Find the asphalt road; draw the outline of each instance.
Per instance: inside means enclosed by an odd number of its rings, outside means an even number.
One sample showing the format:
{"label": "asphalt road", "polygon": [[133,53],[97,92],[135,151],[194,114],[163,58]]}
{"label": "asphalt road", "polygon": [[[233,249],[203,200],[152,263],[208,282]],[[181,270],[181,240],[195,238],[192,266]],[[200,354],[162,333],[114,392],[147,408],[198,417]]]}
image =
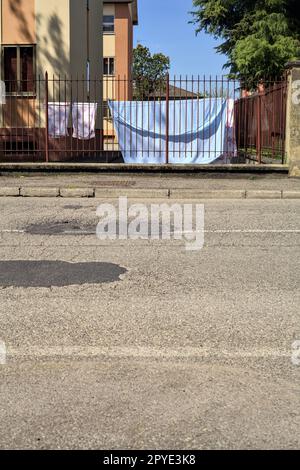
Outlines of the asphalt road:
{"label": "asphalt road", "polygon": [[300,448],[300,367],[291,362],[293,341],[300,340],[300,247],[300,201],[206,201],[205,246],[201,251],[187,252],[182,241],[115,240],[111,242],[97,240],[95,233],[97,200],[27,199],[2,199],[0,203],[0,340],[7,348],[6,364],[0,364],[0,448],[69,449],[175,449]]}

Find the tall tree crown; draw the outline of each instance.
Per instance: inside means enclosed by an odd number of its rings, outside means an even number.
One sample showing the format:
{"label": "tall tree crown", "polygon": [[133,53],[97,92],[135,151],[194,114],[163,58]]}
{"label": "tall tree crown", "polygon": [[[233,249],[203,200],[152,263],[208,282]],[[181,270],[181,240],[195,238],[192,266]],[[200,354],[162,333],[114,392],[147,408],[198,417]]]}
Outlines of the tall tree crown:
{"label": "tall tree crown", "polygon": [[228,61],[225,65],[233,76],[243,79],[248,87],[253,87],[257,81],[266,77],[274,79],[282,75],[286,62],[300,58],[300,17],[299,0],[193,0],[194,7],[193,18],[197,32],[204,31],[223,41],[217,48],[218,52],[224,54],[228,57]]}

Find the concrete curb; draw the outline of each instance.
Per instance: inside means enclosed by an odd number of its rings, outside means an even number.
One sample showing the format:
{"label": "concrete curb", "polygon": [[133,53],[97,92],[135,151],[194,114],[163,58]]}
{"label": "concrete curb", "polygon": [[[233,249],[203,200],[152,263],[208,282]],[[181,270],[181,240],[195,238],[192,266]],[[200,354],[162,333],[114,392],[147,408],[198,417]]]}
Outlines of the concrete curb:
{"label": "concrete curb", "polygon": [[300,197],[300,191],[283,191],[282,197],[284,198],[282,199],[299,199]]}
{"label": "concrete curb", "polygon": [[111,163],[46,163],[42,162],[38,163],[28,163],[24,162],[16,163],[0,162],[0,172],[5,173],[17,172],[42,173],[79,173],[77,172],[92,173],[140,173],[144,174],[151,173],[190,174],[213,173],[238,173],[259,174],[274,173],[289,174],[289,166],[280,164],[222,164],[224,165],[178,164],[174,165],[170,164],[157,165],[153,164],[127,164],[121,163],[117,164]]}
{"label": "concrete curb", "polygon": [[170,198],[173,199],[216,199],[214,198],[221,199],[244,199],[246,196],[246,190],[212,190],[210,191],[192,190],[176,189],[174,190],[170,190]]}
{"label": "concrete curb", "polygon": [[283,192],[279,190],[249,190],[247,191],[246,192],[246,198],[249,199],[282,199]]}
{"label": "concrete curb", "polygon": [[146,199],[157,199],[161,198],[162,199],[169,198],[170,191],[167,189],[136,189],[126,188],[122,189],[115,188],[111,189],[110,188],[106,189],[95,189],[95,198],[102,198],[106,199],[111,198],[117,198],[120,196],[127,196],[128,198],[137,199],[145,198]]}
{"label": "concrete curb", "polygon": [[95,196],[95,189],[91,188],[61,188],[59,191],[59,195],[64,198],[94,198]]}
{"label": "concrete curb", "polygon": [[131,199],[171,199],[175,200],[186,199],[196,200],[217,199],[230,199],[235,200],[244,199],[253,200],[257,199],[266,200],[274,200],[283,199],[287,200],[296,199],[300,199],[300,191],[270,190],[215,190],[167,189],[143,189],[121,188],[91,188],[87,187],[83,188],[72,188],[64,187],[60,188],[50,187],[0,187],[0,197],[47,197],[51,198],[55,197],[70,198],[93,198],[109,200],[110,199],[115,199],[121,196]]}
{"label": "concrete curb", "polygon": [[20,196],[20,188],[16,187],[0,187],[0,197],[16,197]]}
{"label": "concrete curb", "polygon": [[58,197],[59,195],[59,188],[47,187],[24,187],[20,189],[20,196],[23,197]]}

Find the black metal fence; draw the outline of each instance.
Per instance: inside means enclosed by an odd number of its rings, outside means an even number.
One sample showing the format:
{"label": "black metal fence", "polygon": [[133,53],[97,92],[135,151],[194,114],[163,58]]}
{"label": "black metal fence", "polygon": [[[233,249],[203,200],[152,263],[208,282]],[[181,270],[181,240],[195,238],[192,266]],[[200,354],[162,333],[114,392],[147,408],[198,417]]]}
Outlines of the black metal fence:
{"label": "black metal fence", "polygon": [[287,84],[285,79],[274,82],[264,82],[257,91],[250,93],[243,90],[239,81],[221,77],[204,76],[190,77],[170,77],[154,82],[142,78],[135,81],[120,77],[107,76],[102,79],[88,80],[84,78],[50,77],[46,74],[23,88],[21,93],[16,82],[6,81],[6,101],[0,108],[0,160],[9,162],[20,161],[52,161],[156,163],[166,164],[179,163],[206,164],[260,162],[285,162],[285,136]]}

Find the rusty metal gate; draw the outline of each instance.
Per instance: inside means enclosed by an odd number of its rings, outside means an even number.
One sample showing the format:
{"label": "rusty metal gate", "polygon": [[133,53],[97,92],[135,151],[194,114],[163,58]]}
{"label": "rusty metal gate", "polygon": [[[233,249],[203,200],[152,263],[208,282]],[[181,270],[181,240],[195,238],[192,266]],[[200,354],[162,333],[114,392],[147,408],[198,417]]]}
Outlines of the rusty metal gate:
{"label": "rusty metal gate", "polygon": [[235,118],[237,133],[237,144],[240,157],[242,160],[253,160],[259,163],[285,163],[286,118],[287,98],[287,81],[284,77],[281,81],[267,83],[261,87],[254,93],[247,96],[247,94],[235,102]]}

